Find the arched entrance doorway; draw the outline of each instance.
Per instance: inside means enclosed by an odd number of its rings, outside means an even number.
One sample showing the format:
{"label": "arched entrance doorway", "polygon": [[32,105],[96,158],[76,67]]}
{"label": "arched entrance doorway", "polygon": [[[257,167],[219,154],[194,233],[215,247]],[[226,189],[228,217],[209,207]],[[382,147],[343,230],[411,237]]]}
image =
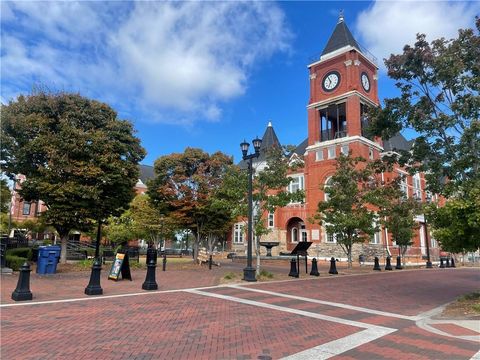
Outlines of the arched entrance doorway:
{"label": "arched entrance doorway", "polygon": [[305,224],[302,219],[297,217],[292,217],[287,223],[287,250],[291,250],[295,247],[298,242],[304,241],[308,241],[308,236]]}

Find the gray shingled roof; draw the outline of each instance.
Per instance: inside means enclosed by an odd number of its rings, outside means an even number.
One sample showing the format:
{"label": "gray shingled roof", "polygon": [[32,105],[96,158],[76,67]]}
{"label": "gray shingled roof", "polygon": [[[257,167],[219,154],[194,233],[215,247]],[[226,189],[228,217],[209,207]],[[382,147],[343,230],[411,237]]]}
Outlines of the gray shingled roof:
{"label": "gray shingled roof", "polygon": [[308,138],[307,138],[297,146],[293,152],[300,156],[303,156],[305,153],[306,149],[308,145]]}
{"label": "gray shingled roof", "polygon": [[391,138],[387,140],[384,140],[383,143],[384,151],[393,151],[400,150],[409,151],[411,148],[415,140],[413,139],[409,141],[402,135],[402,134],[398,133]]}
{"label": "gray shingled roof", "polygon": [[[260,154],[258,158],[254,159],[254,162],[259,162],[266,161],[267,151],[274,146],[280,147],[281,145],[270,121],[262,138],[262,143],[260,149]],[[241,169],[246,168],[247,166],[246,162],[243,160],[238,164]],[[250,149],[252,153],[253,151],[252,145]]]}
{"label": "gray shingled roof", "polygon": [[360,50],[360,47],[345,23],[343,17],[340,17],[339,21],[336,26],[321,55],[325,55],[341,48],[349,45],[354,47]]}
{"label": "gray shingled roof", "polygon": [[141,181],[145,184],[146,184],[148,180],[153,179],[155,175],[154,174],[154,170],[153,166],[139,164],[140,176]]}

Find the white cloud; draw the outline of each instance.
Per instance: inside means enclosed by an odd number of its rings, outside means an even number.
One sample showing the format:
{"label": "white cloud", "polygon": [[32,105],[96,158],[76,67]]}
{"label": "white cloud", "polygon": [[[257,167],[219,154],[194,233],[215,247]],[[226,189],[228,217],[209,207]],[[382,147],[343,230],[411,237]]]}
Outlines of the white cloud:
{"label": "white cloud", "polygon": [[289,50],[290,34],[282,12],[275,4],[250,2],[140,2],[134,3],[94,2],[2,2],[2,54],[1,58],[2,98],[8,98],[21,91],[28,91],[35,81],[57,88],[76,91],[124,106],[135,106],[159,121],[176,122],[180,121],[190,122],[197,118],[217,121],[222,114],[222,103],[245,93],[251,69],[277,52]]}
{"label": "white cloud", "polygon": [[414,1],[377,1],[367,9],[358,14],[354,29],[360,41],[373,55],[379,59],[379,65],[383,65],[383,59],[388,58],[391,53],[400,54],[405,44],[413,45],[417,33],[423,33],[427,35],[427,42],[441,37],[450,38],[456,37],[460,28],[474,27],[474,18],[480,11],[480,2]]}

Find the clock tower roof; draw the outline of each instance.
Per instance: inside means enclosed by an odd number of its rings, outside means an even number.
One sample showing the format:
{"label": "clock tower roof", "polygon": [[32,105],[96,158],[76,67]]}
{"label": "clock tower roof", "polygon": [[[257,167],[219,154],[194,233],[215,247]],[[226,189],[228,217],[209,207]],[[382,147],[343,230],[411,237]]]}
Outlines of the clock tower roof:
{"label": "clock tower roof", "polygon": [[341,11],[338,22],[328,42],[321,55],[323,56],[347,46],[351,46],[355,48],[360,51],[360,47],[359,45],[348,28],[344,20],[343,13]]}

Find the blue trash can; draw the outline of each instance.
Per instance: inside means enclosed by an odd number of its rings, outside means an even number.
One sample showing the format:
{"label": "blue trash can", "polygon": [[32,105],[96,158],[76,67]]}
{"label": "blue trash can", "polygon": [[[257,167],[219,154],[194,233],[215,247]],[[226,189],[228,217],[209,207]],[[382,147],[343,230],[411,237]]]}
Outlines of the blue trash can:
{"label": "blue trash can", "polygon": [[40,246],[39,248],[38,255],[37,268],[36,272],[39,274],[52,274],[56,273],[57,264],[60,256],[61,248],[60,246],[55,245],[53,246]]}

